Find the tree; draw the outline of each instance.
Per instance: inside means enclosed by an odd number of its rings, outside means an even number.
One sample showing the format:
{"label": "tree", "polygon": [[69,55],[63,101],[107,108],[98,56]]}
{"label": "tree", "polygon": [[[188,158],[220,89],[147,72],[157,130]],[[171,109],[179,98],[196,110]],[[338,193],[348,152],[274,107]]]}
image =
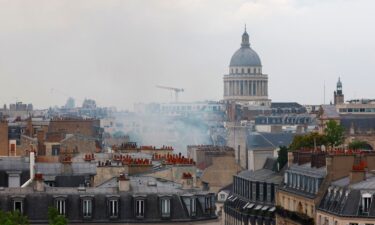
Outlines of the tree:
{"label": "tree", "polygon": [[285,165],[288,161],[288,148],[285,146],[280,146],[280,148],[278,152],[278,156],[277,161],[279,166],[278,170],[281,170]]}
{"label": "tree", "polygon": [[29,223],[27,217],[22,215],[19,211],[7,212],[0,211],[0,224],[3,225],[28,225]]}
{"label": "tree", "polygon": [[359,149],[372,150],[371,144],[370,146],[366,141],[354,140],[350,143],[349,144],[349,149],[355,150]]}
{"label": "tree", "polygon": [[325,136],[326,134],[328,144],[332,147],[341,145],[344,141],[344,128],[340,125],[334,120],[329,120],[326,125],[327,126],[325,129]]}
{"label": "tree", "polygon": [[49,225],[67,225],[67,220],[63,215],[59,215],[59,213],[55,207],[49,207],[48,210],[48,215]]}
{"label": "tree", "polygon": [[295,136],[290,146],[289,145],[290,150],[298,150],[304,148],[310,148],[319,147],[323,145],[327,145],[327,137],[316,132],[312,132],[314,133],[310,133],[303,135],[299,135]]}

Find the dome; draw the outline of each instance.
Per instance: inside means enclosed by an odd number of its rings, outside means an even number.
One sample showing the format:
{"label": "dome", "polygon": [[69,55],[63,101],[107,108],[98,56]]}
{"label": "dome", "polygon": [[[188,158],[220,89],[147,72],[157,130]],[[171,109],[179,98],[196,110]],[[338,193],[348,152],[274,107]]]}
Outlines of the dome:
{"label": "dome", "polygon": [[249,36],[245,30],[244,34],[242,35],[242,39],[241,48],[236,51],[232,57],[230,63],[230,67],[260,67],[261,65],[261,61],[258,55],[250,46],[249,40]]}
{"label": "dome", "polygon": [[249,47],[242,47],[236,51],[232,57],[230,63],[230,67],[256,67],[261,66],[261,62],[259,57],[257,53],[252,49]]}

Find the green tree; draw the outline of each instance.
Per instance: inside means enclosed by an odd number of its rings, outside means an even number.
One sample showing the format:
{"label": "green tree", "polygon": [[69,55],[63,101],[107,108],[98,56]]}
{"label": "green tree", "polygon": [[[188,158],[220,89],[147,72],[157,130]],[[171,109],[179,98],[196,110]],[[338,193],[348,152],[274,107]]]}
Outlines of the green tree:
{"label": "green tree", "polygon": [[327,145],[327,137],[316,132],[312,132],[304,135],[299,135],[295,136],[290,146],[289,145],[290,150],[298,150],[304,148],[310,148],[319,147],[323,145]]}
{"label": "green tree", "polygon": [[278,156],[277,160],[278,164],[279,165],[278,170],[281,170],[285,165],[288,161],[288,148],[285,146],[280,146],[280,148],[278,152]]}
{"label": "green tree", "polygon": [[54,207],[49,207],[48,210],[48,215],[49,225],[67,225],[67,220],[63,215],[59,215],[59,214],[56,208]]}
{"label": "green tree", "polygon": [[327,122],[325,130],[325,136],[326,134],[328,144],[332,147],[341,145],[344,141],[344,128],[340,125],[334,120],[331,120]]}
{"label": "green tree", "polygon": [[349,149],[357,150],[358,149],[363,149],[370,150],[372,149],[370,145],[365,141],[355,140],[354,140],[348,145]]}
{"label": "green tree", "polygon": [[0,211],[0,224],[3,225],[28,225],[29,223],[29,222],[26,216],[23,216],[19,211],[7,212]]}

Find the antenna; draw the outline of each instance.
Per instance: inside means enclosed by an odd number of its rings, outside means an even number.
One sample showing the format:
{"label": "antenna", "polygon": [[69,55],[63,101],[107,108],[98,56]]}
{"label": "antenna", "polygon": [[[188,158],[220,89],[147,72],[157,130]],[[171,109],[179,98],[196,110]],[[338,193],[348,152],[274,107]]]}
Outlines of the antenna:
{"label": "antenna", "polygon": [[325,102],[326,96],[325,98],[326,93],[324,92],[326,92],[325,87],[325,81],[324,79],[323,93],[323,103],[325,106]]}

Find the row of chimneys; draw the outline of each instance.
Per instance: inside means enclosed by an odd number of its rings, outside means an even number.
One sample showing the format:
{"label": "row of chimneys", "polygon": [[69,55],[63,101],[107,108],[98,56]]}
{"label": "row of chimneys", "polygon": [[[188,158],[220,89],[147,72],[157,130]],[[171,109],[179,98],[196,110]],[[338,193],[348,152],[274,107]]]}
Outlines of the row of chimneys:
{"label": "row of chimneys", "polygon": [[167,146],[163,145],[162,147],[158,148],[154,146],[142,146],[138,147],[136,143],[132,142],[128,143],[123,143],[120,145],[113,145],[112,148],[114,150],[172,150],[173,152],[173,147],[171,146]]}

